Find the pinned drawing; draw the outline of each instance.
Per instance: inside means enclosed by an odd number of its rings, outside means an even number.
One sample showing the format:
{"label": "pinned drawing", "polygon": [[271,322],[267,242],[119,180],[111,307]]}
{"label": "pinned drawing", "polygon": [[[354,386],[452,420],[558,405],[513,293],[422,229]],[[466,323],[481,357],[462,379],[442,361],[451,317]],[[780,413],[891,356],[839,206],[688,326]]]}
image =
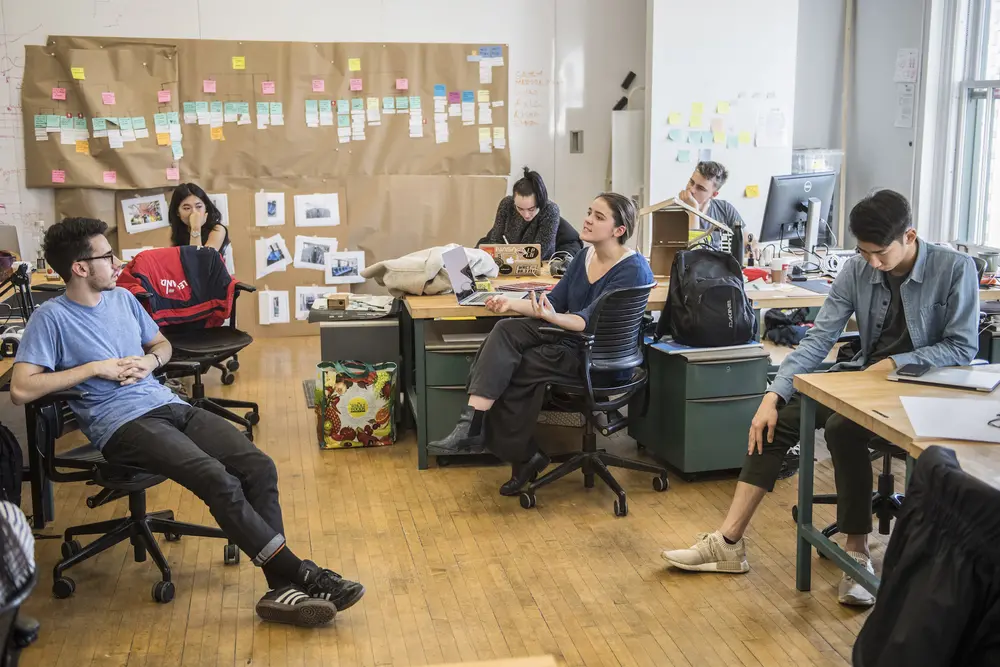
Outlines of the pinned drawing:
{"label": "pinned drawing", "polygon": [[313,286],[297,286],[295,291],[296,295],[296,312],[295,316],[297,320],[307,320],[310,311],[314,302],[317,298],[323,298],[323,296],[331,291],[329,287]]}
{"label": "pinned drawing", "polygon": [[132,234],[168,227],[167,212],[168,208],[164,194],[122,200],[122,207],[127,233]]}
{"label": "pinned drawing", "polygon": [[326,285],[337,284],[364,283],[365,279],[359,275],[365,267],[364,251],[346,251],[344,252],[329,252],[325,258],[325,281]]}
{"label": "pinned drawing", "polygon": [[257,239],[255,244],[256,266],[256,278],[260,279],[269,274],[285,270],[292,261],[291,255],[284,240],[279,233],[271,237]]}
{"label": "pinned drawing", "polygon": [[285,214],[284,193],[264,192],[262,191],[255,194],[256,226],[260,227],[285,225]]}
{"label": "pinned drawing", "polygon": [[317,194],[299,195],[294,196],[295,216],[295,225],[299,227],[312,227],[335,226],[340,224],[339,207],[339,195],[335,193]]}
{"label": "pinned drawing", "polygon": [[325,257],[327,253],[337,251],[338,242],[336,238],[296,236],[295,242],[294,267],[308,269],[325,270]]}

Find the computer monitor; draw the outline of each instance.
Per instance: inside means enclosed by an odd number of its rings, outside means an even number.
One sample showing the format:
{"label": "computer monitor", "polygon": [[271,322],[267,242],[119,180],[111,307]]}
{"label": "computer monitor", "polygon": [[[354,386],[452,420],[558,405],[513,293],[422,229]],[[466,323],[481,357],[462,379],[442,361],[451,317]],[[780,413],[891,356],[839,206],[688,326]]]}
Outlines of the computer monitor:
{"label": "computer monitor", "polygon": [[[818,172],[814,173],[772,176],[759,239],[761,243],[784,242],[793,247],[813,246],[831,242],[829,219],[837,176],[836,172]],[[807,230],[807,216],[809,209],[809,199],[819,199],[816,230]],[[814,241],[808,242],[809,232],[812,232]]]}

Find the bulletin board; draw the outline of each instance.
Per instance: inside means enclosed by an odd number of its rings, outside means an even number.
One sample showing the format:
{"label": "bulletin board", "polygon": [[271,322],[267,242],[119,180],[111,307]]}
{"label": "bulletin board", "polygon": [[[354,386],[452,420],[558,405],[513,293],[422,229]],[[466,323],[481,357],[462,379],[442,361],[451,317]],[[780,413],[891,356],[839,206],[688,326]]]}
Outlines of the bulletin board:
{"label": "bulletin board", "polygon": [[[507,47],[497,45],[463,44],[316,43],[51,37],[45,47],[28,47],[22,99],[26,127],[25,146],[28,186],[55,188],[58,215],[93,215],[109,222],[117,250],[169,246],[169,227],[130,234],[121,205],[124,199],[162,194],[168,203],[175,183],[196,182],[211,194],[226,194],[236,278],[262,289],[289,291],[291,323],[259,325],[256,295],[240,298],[238,325],[256,336],[315,335],[315,326],[295,319],[295,288],[325,285],[323,271],[295,267],[257,279],[255,248],[257,239],[279,234],[293,253],[296,236],[336,237],[339,250],[363,251],[366,265],[450,241],[472,246],[492,225],[497,204],[506,192],[510,163],[507,131]],[[327,227],[295,227],[294,196],[316,193],[338,194],[339,225]],[[257,227],[254,193],[262,190],[283,193],[286,219],[280,226]],[[110,132],[125,133],[123,119],[130,119],[129,140],[112,148]],[[380,291],[370,283],[329,287],[329,291]],[[348,114],[339,114],[338,100],[346,101]],[[50,128],[51,116],[58,116],[59,129]],[[355,132],[363,125],[363,141]],[[116,122],[93,123],[107,117]]]}

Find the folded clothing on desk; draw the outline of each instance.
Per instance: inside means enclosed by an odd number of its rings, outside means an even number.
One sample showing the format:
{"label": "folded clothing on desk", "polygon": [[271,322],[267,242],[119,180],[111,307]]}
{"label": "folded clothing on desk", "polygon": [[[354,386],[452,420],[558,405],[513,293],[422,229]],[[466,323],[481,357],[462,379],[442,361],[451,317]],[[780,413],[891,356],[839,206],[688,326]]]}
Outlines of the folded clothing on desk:
{"label": "folded clothing on desk", "polygon": [[[399,258],[378,262],[362,270],[361,275],[365,278],[373,278],[379,285],[387,287],[393,296],[414,295],[431,295],[445,293],[451,291],[451,284],[444,269],[443,252],[459,246],[456,243],[417,251]],[[489,254],[477,249],[464,248],[474,276],[496,277],[499,273],[496,262]]]}

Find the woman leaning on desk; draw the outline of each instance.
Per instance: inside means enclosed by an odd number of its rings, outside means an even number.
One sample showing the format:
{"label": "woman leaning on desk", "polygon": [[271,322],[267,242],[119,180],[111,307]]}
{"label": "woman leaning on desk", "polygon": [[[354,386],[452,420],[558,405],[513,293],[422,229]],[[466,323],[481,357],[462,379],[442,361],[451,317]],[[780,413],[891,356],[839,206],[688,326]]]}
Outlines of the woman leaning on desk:
{"label": "woman leaning on desk", "polygon": [[597,300],[608,291],[653,284],[653,275],[645,257],[623,245],[635,230],[637,212],[632,200],[617,193],[604,193],[593,200],[580,237],[592,245],[572,262],[565,274],[549,294],[515,301],[501,295],[487,300],[485,307],[497,314],[517,314],[525,317],[503,319],[498,322],[481,347],[472,365],[468,386],[469,399],[454,430],[444,439],[430,444],[427,451],[434,456],[476,451],[485,445],[495,454],[512,465],[512,478],[500,488],[501,495],[515,495],[549,464],[549,460],[538,448],[532,437],[543,403],[547,383],[578,383],[581,370],[577,349],[541,332],[540,327],[555,326],[571,331],[585,331]]}
{"label": "woman leaning on desk", "polygon": [[512,195],[504,197],[499,203],[494,225],[485,237],[478,242],[477,246],[485,244],[540,244],[542,260],[548,260],[558,251],[568,252],[571,256],[583,248],[579,235],[568,222],[561,218],[559,206],[548,199],[547,189],[540,175],[524,166],[522,178],[515,182]]}
{"label": "woman leaning on desk", "polygon": [[226,248],[229,244],[228,229],[222,224],[221,213],[202,188],[193,183],[182,183],[174,189],[169,207],[168,218],[171,228],[171,243],[173,247],[189,245],[214,248],[224,255]]}

